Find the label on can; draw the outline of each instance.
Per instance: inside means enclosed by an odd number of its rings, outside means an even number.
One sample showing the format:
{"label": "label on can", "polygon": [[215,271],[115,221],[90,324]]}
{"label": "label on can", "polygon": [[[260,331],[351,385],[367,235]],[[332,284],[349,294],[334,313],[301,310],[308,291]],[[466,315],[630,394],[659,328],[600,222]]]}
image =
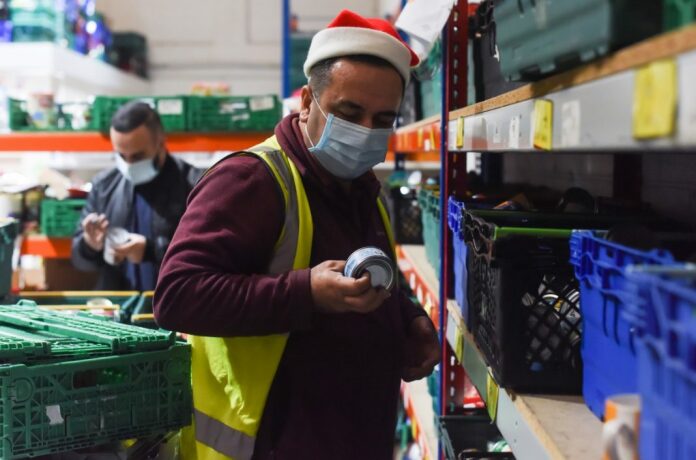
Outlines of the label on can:
{"label": "label on can", "polygon": [[372,247],[365,247],[354,252],[347,260],[343,276],[356,278],[360,278],[366,271],[370,273],[371,282],[373,287],[383,287],[390,290],[393,286],[395,277],[393,265],[391,260],[383,251],[378,248]]}

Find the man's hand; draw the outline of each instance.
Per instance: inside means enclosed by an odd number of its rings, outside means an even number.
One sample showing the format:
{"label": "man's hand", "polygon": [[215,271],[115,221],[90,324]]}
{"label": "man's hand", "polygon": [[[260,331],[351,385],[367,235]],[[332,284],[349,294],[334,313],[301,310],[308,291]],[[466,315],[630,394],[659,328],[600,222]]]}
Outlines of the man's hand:
{"label": "man's hand", "polygon": [[131,233],[129,236],[128,242],[120,246],[114,247],[114,259],[118,264],[127,258],[132,264],[139,264],[143,261],[146,247],[146,237],[139,234]]}
{"label": "man's hand", "polygon": [[104,244],[106,233],[109,223],[104,214],[91,213],[85,217],[81,224],[83,229],[83,237],[86,244],[95,251],[102,251],[104,248]]}
{"label": "man's hand", "polygon": [[372,288],[369,275],[356,279],[343,276],[345,261],[326,261],[311,269],[311,289],[313,300],[319,311],[326,313],[345,313],[350,312],[369,313],[377,309],[390,295],[388,290]]}
{"label": "man's hand", "polygon": [[412,321],[406,338],[405,353],[405,365],[402,371],[402,379],[407,382],[420,379],[426,377],[432,373],[434,368],[441,360],[441,347],[435,327],[429,317],[425,316],[419,316]]}

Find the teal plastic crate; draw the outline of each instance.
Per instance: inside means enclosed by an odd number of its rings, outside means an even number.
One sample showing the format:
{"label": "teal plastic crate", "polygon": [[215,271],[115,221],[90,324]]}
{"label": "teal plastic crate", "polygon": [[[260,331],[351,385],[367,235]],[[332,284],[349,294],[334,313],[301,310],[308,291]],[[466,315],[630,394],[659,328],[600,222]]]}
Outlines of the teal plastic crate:
{"label": "teal plastic crate", "polygon": [[141,97],[115,97],[99,96],[95,98],[92,109],[92,129],[106,133],[110,130],[112,117],[120,107],[133,100],[139,100],[148,104],[156,110],[159,114],[163,127],[166,132],[183,132],[188,130],[188,121],[187,117],[188,111],[189,96],[174,95],[176,96]]}
{"label": "teal plastic crate", "polygon": [[673,30],[692,23],[696,20],[696,0],[663,0],[664,6],[664,30]]}
{"label": "teal plastic crate", "polygon": [[40,219],[40,227],[43,234],[54,237],[68,237],[73,235],[77,228],[82,210],[86,202],[84,199],[76,199],[56,200],[48,199],[41,202]]}
{"label": "teal plastic crate", "polygon": [[423,237],[427,259],[430,264],[435,270],[439,278],[440,275],[440,210],[439,191],[423,189],[419,191],[418,200],[421,207],[421,215],[423,226]]}
{"label": "teal plastic crate", "polygon": [[17,221],[13,219],[0,220],[0,299],[8,295],[11,291],[12,279],[12,258],[14,250],[14,243],[19,231],[19,226]]}
{"label": "teal plastic crate", "polygon": [[68,38],[71,25],[67,19],[64,10],[59,7],[62,2],[27,0],[14,0],[9,2],[10,18],[13,24],[13,42],[61,41]]}
{"label": "teal plastic crate", "polygon": [[189,125],[190,131],[204,132],[255,131],[272,131],[280,120],[282,115],[282,108],[278,97],[274,95],[264,96],[191,96],[189,100]]}
{"label": "teal plastic crate", "polygon": [[425,80],[421,82],[421,108],[423,117],[425,118],[441,114],[442,102],[442,94],[441,71],[439,71],[431,80]]}
{"label": "teal plastic crate", "polygon": [[45,364],[0,364],[0,391],[3,396],[0,401],[0,458],[19,459],[47,455],[90,447],[114,441],[164,434],[190,424],[192,411],[190,360],[190,347],[186,344],[178,343],[164,350]]}
{"label": "teal plastic crate", "polygon": [[506,79],[514,81],[539,78],[554,72],[561,71],[583,62],[587,62],[615,50],[660,33],[662,28],[662,2],[651,0],[577,0],[567,1],[495,0],[496,35],[502,74]]}

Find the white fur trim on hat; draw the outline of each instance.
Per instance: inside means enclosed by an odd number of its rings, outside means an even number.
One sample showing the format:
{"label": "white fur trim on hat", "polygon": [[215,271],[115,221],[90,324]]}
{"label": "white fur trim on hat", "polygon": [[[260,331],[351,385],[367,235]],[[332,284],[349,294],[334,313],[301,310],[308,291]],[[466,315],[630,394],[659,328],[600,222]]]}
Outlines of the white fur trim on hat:
{"label": "white fur trim on hat", "polygon": [[408,84],[410,76],[410,68],[411,54],[408,48],[400,41],[386,33],[371,29],[356,27],[332,27],[320,31],[313,37],[303,69],[308,78],[310,70],[318,62],[329,58],[360,54],[372,55],[384,59],[392,64]]}

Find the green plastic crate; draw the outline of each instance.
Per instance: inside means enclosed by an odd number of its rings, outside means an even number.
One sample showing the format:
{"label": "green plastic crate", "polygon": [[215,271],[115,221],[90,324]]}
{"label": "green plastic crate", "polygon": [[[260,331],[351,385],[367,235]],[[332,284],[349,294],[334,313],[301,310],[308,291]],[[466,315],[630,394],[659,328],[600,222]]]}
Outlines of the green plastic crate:
{"label": "green plastic crate", "polygon": [[587,62],[615,50],[660,33],[662,28],[662,3],[654,0],[577,0],[567,1],[495,0],[496,35],[502,74],[506,79],[514,81],[539,78],[554,72],[561,71],[583,62]]}
{"label": "green plastic crate", "polygon": [[696,0],[663,0],[664,6],[664,30],[673,30],[692,23],[696,21]]}
{"label": "green plastic crate", "polygon": [[3,363],[17,363],[38,362],[47,363],[53,361],[82,359],[100,356],[111,355],[111,348],[106,345],[73,338],[68,338],[45,332],[24,330],[0,325],[0,358]]}
{"label": "green plastic crate", "polygon": [[92,123],[92,129],[106,133],[110,130],[111,122],[113,116],[120,107],[133,100],[139,100],[148,104],[155,109],[159,113],[163,127],[166,132],[183,132],[188,130],[188,122],[187,117],[189,100],[189,96],[168,96],[146,97],[115,97],[99,96],[95,98],[92,110],[93,114]]}
{"label": "green plastic crate", "polygon": [[14,243],[19,231],[19,226],[17,221],[13,219],[4,219],[0,221],[0,299],[6,296],[11,292],[12,278],[12,258],[14,250]]}
{"label": "green plastic crate", "polygon": [[421,215],[423,226],[423,237],[427,259],[430,264],[435,270],[439,278],[440,275],[440,210],[439,191],[423,189],[419,191],[418,200],[421,207]]}
{"label": "green plastic crate", "polygon": [[112,46],[117,47],[134,49],[141,53],[145,53],[147,48],[147,40],[145,36],[141,34],[132,32],[113,32]]}
{"label": "green plastic crate", "polygon": [[0,306],[0,326],[8,327],[31,332],[43,332],[91,342],[108,346],[112,353],[127,353],[135,351],[142,351],[162,349],[174,344],[176,337],[175,333],[169,331],[140,328],[115,322],[105,317],[82,312],[74,314],[46,310],[38,307],[35,302],[27,301],[22,301],[18,304],[13,306]]}
{"label": "green plastic crate", "polygon": [[26,130],[30,128],[29,116],[25,108],[26,102],[11,98],[8,100],[9,112],[9,126],[12,131],[17,131]]}
{"label": "green plastic crate", "polygon": [[[81,127],[78,129],[74,128],[74,120],[73,115],[67,112],[76,106],[88,107],[88,103],[67,103],[57,104],[55,118],[51,123],[58,124],[62,126],[50,126],[46,128],[38,128],[33,125],[30,115],[27,111],[27,103],[26,101],[9,98],[9,126],[12,131],[45,132],[48,131],[52,132],[57,131],[85,131],[89,127]],[[62,118],[58,113],[62,108]],[[85,117],[89,117],[89,109]]]}
{"label": "green plastic crate", "polygon": [[273,95],[265,96],[191,96],[189,100],[189,131],[212,132],[249,131],[272,131],[280,120],[282,115],[282,108],[278,97]]}
{"label": "green plastic crate", "polygon": [[164,434],[190,424],[192,411],[190,360],[190,347],[186,344],[178,343],[164,350],[45,364],[0,364],[0,437],[3,441],[0,447],[0,458],[19,459],[76,450],[116,441]]}
{"label": "green plastic crate", "polygon": [[40,220],[40,226],[43,234],[55,237],[68,237],[73,235],[76,229],[84,206],[86,201],[83,199],[77,199],[55,200],[49,199],[41,201]]}

